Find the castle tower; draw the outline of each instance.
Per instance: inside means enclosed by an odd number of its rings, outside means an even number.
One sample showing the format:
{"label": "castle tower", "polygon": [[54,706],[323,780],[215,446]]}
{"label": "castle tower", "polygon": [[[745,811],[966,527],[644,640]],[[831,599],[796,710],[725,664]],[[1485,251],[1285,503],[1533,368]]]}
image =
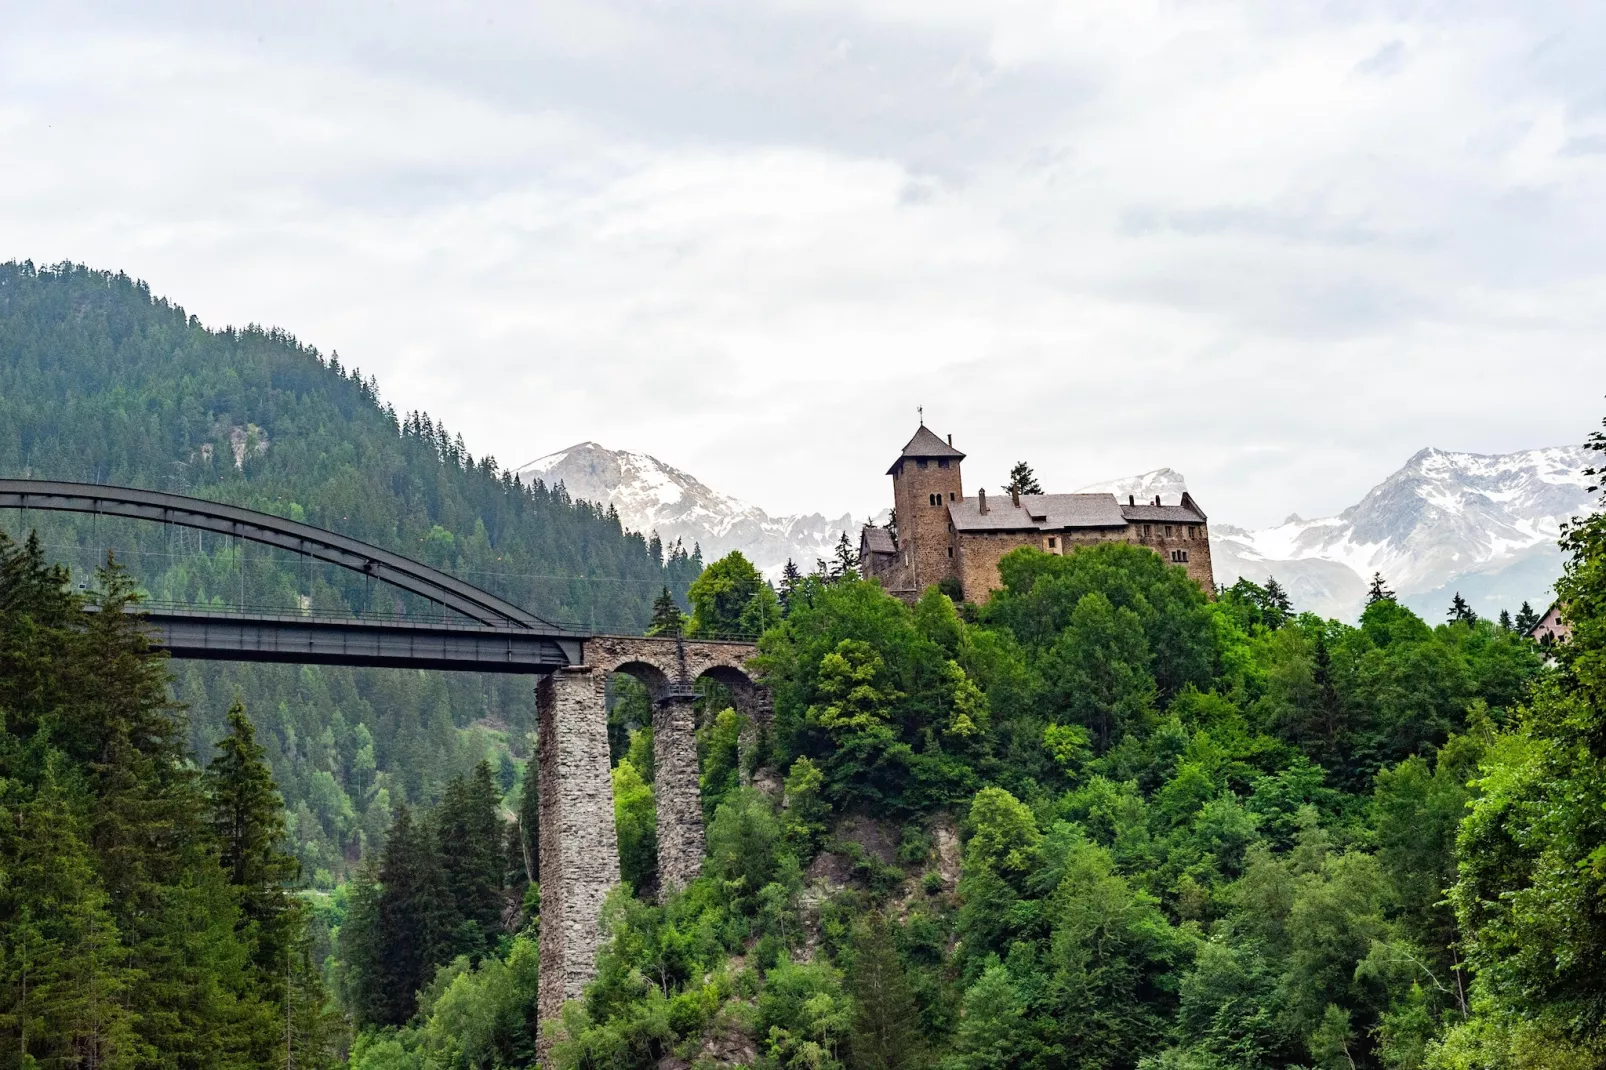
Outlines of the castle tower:
{"label": "castle tower", "polygon": [[948,503],[963,500],[960,465],[965,455],[951,445],[922,424],[887,473],[893,478],[899,557],[910,587],[917,593],[957,573],[949,527]]}

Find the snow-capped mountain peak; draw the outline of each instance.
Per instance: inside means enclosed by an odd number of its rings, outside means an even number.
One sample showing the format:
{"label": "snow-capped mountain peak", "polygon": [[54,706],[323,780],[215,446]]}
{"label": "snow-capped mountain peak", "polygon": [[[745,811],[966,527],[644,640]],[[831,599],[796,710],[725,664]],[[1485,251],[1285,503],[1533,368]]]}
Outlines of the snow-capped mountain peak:
{"label": "snow-capped mountain peak", "polygon": [[656,531],[667,546],[678,539],[688,548],[699,545],[706,561],[738,549],[767,575],[777,576],[789,558],[807,572],[818,558],[827,558],[844,530],[856,547],[858,536],[851,514],[830,521],[819,513],[773,518],[760,508],[709,488],[691,475],[643,452],[607,449],[596,442],[583,442],[529,462],[515,471],[521,482],[541,480],[550,486],[562,482],[571,496],[614,507],[625,527],[645,534]]}
{"label": "snow-capped mountain peak", "polygon": [[1338,516],[1306,520],[1294,515],[1279,526],[1252,532],[1218,525],[1213,530],[1213,557],[1218,581],[1230,583],[1242,574],[1259,582],[1271,573],[1288,586],[1297,605],[1325,614],[1352,618],[1359,610],[1369,576],[1380,572],[1407,604],[1437,619],[1454,588],[1469,598],[1479,612],[1492,614],[1526,600],[1542,601],[1560,571],[1561,557],[1556,545],[1562,522],[1590,510],[1585,449],[1568,445],[1494,456],[1425,448]]}
{"label": "snow-capped mountain peak", "polygon": [[1182,475],[1169,467],[1164,467],[1140,475],[1104,481],[1080,488],[1076,493],[1112,493],[1119,500],[1131,497],[1140,502],[1148,502],[1159,496],[1163,504],[1179,504],[1183,493],[1187,491],[1186,481]]}

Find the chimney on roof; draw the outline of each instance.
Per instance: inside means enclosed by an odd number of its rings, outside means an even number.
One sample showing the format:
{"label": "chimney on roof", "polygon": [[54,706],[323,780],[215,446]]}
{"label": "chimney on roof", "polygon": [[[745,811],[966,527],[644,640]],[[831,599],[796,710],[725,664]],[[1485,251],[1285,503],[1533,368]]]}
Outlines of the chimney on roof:
{"label": "chimney on roof", "polygon": [[950,432],[947,436],[947,444],[952,447],[952,436]]}
{"label": "chimney on roof", "polygon": [[988,508],[985,488],[978,488],[978,504],[979,514],[984,515],[988,513]]}
{"label": "chimney on roof", "polygon": [[1020,492],[1018,484],[1011,483],[1010,492],[1013,507],[1019,508],[1020,504]]}
{"label": "chimney on roof", "polygon": [[1158,508],[1161,504],[1161,499],[1159,495],[1156,495],[1153,504]]}
{"label": "chimney on roof", "polygon": [[1129,493],[1129,506],[1135,506],[1135,495]]}

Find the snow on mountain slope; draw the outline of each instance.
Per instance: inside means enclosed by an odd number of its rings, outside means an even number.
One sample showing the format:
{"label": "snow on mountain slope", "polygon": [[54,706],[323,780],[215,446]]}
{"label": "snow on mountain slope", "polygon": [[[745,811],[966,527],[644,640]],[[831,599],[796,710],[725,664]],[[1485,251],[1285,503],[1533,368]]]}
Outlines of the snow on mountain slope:
{"label": "snow on mountain slope", "polygon": [[1173,469],[1166,467],[1135,476],[1101,482],[1080,488],[1076,493],[1111,493],[1120,501],[1130,496],[1140,503],[1151,501],[1158,495],[1164,504],[1178,504],[1182,495],[1187,489],[1184,477]]}
{"label": "snow on mountain slope", "polygon": [[1491,615],[1527,600],[1542,608],[1561,569],[1562,556],[1556,544],[1562,522],[1591,509],[1583,447],[1554,447],[1503,455],[1483,455],[1424,449],[1339,516],[1308,520],[1292,515],[1281,525],[1253,532],[1220,524],[1212,525],[1213,560],[1217,582],[1230,583],[1241,575],[1262,582],[1269,573],[1285,584],[1298,607],[1351,620],[1359,613],[1370,576],[1379,571],[1407,604],[1434,622],[1442,616],[1452,594],[1459,589],[1480,613]]}
{"label": "snow on mountain slope", "polygon": [[541,480],[550,486],[562,481],[571,496],[615,507],[625,528],[645,533],[657,532],[667,546],[679,539],[688,550],[699,544],[706,562],[737,549],[769,576],[777,576],[789,557],[806,573],[819,558],[828,558],[844,530],[857,548],[858,528],[850,514],[831,520],[818,513],[773,518],[757,507],[712,490],[694,477],[645,453],[610,450],[594,442],[585,442],[527,463],[515,472],[520,481]]}

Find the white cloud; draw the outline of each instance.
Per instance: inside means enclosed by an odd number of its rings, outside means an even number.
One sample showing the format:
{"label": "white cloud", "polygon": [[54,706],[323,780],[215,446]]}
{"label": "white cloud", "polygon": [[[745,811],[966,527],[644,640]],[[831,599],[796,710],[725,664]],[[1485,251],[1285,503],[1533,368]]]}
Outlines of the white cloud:
{"label": "white cloud", "polygon": [[212,323],[273,322],[373,373],[399,409],[425,408],[509,464],[585,439],[647,451],[774,512],[879,508],[887,461],[909,432],[916,403],[971,456],[970,482],[992,484],[1023,455],[1061,488],[1166,464],[1183,471],[1214,517],[1249,524],[1337,510],[1423,445],[1489,452],[1579,439],[1599,414],[1606,232],[1597,194],[1606,173],[1606,75],[1587,59],[1606,44],[1606,24],[1574,11],[1531,6],[1430,14],[1363,5],[1342,16],[1284,5],[905,4],[888,1],[837,5],[624,6],[275,8],[246,15],[179,3],[126,20],[94,6],[27,11],[0,45],[0,255],[125,269]]}

